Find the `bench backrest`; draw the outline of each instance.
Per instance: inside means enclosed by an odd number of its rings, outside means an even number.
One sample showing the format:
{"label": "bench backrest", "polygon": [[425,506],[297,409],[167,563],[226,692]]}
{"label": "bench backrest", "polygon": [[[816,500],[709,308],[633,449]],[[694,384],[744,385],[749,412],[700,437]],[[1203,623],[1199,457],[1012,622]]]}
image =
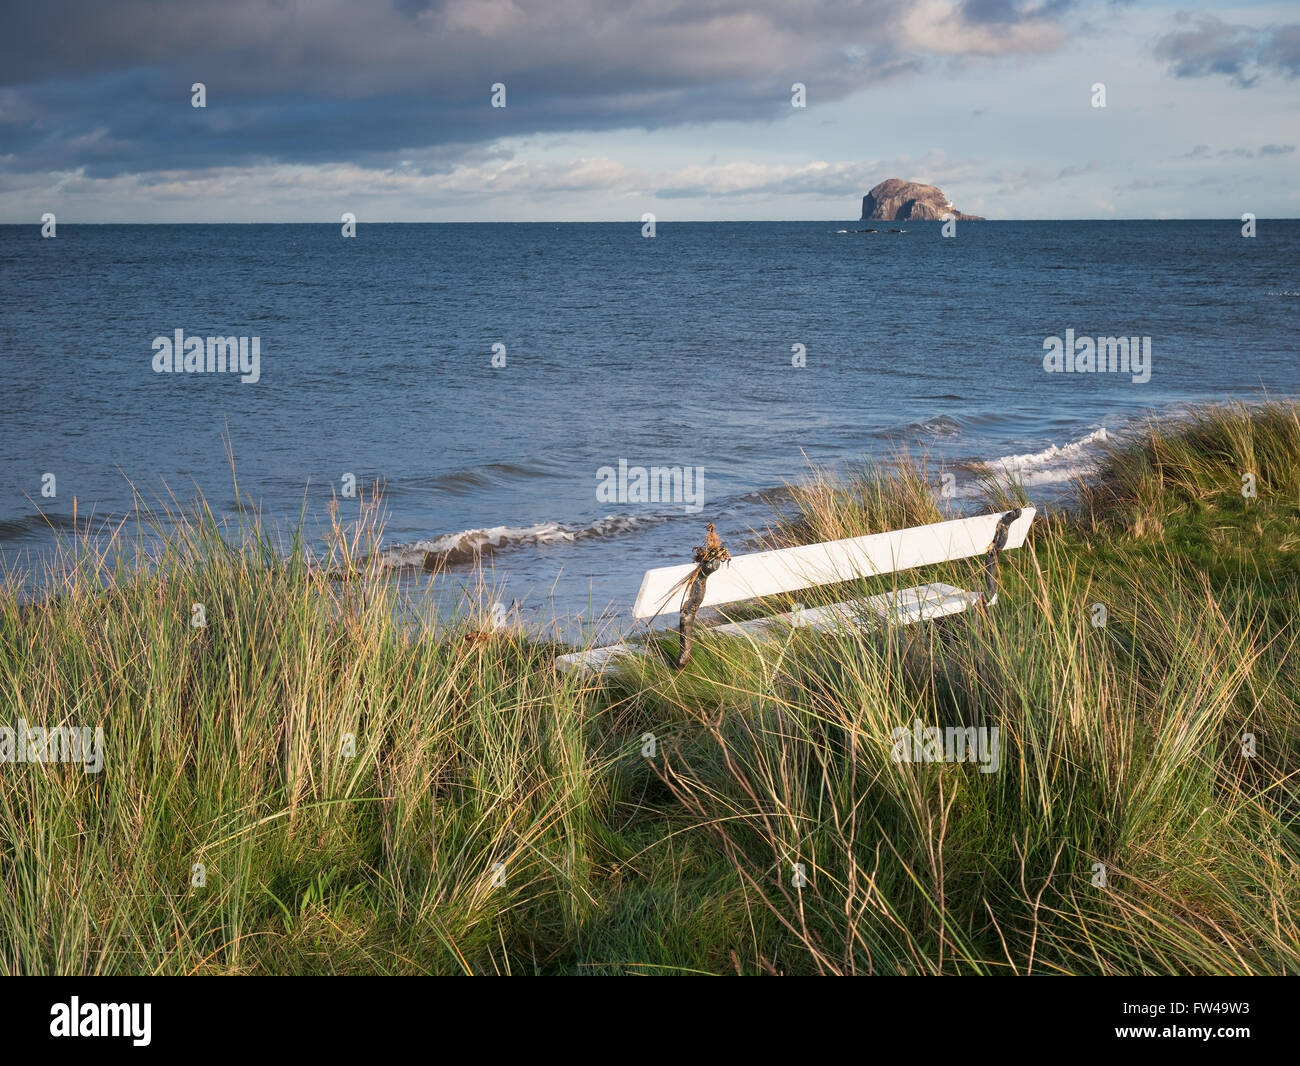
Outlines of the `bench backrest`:
{"label": "bench backrest", "polygon": [[[723,604],[882,574],[986,554],[1003,513],[995,513],[853,538],[735,556],[707,580],[702,606]],[[632,611],[638,619],[679,612],[686,589],[684,580],[694,569],[692,563],[647,570]],[[1010,524],[1004,550],[1022,547],[1036,512],[1033,507],[1024,507],[1019,518]]]}

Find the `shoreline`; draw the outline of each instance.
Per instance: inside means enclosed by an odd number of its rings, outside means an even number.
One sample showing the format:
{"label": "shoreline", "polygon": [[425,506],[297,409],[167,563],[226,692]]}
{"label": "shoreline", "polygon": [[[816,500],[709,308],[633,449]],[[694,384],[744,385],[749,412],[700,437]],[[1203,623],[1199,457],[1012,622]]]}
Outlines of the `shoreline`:
{"label": "shoreline", "polygon": [[[914,443],[889,444],[877,458],[844,456],[825,466],[809,466],[799,480],[722,499],[722,505],[751,504],[767,508],[766,524],[760,529],[750,528],[740,544],[748,551],[767,546],[782,524],[782,507],[788,507],[807,483],[826,476],[841,478],[861,466],[888,471],[917,459],[933,473],[935,502],[944,504],[944,517],[955,517],[978,508],[984,479],[1007,480],[1006,463],[1011,465],[1011,481],[1024,487],[1037,507],[1065,511],[1076,505],[1081,477],[1096,473],[1097,462],[1110,450],[1129,442],[1147,426],[1177,424],[1201,412],[1240,407],[1247,410],[1300,401],[1289,399],[1179,403],[1123,417],[1115,431],[1100,426],[1061,445],[1049,444],[1039,450],[987,459],[933,460]],[[514,552],[591,541],[614,545],[623,538],[659,528],[680,528],[682,545],[698,534],[699,515],[656,514],[611,514],[592,523],[539,522],[529,526],[467,529],[406,543],[392,543],[383,535],[370,551],[384,575],[406,590],[407,610],[414,609],[433,591],[432,581],[469,582],[480,590],[503,585],[512,576],[507,563]],[[60,565],[66,572],[77,569],[55,544],[36,548],[47,555],[18,577],[29,598],[21,600],[20,610],[26,611],[61,599],[67,580],[43,589],[33,584],[37,566]],[[543,616],[523,625],[539,640],[555,639],[576,626],[584,630],[593,623],[580,608],[561,618],[536,600],[528,610]],[[636,628],[636,622],[621,618],[620,604],[611,601],[594,623],[599,631],[621,638]],[[306,563],[335,583],[350,580],[373,562],[369,557],[349,570],[310,559]],[[290,528],[283,517],[275,535],[283,562],[304,530]],[[959,474],[963,480],[951,496],[944,498],[940,477],[945,470]],[[58,536],[85,536],[83,531],[56,517],[50,526]],[[147,511],[135,517],[136,536],[159,517]],[[375,511],[362,522],[371,523],[386,504],[382,494],[365,505]],[[218,523],[241,526],[245,520],[240,512],[219,517]],[[261,538],[264,515],[255,511],[251,536]],[[312,554],[329,538],[326,530],[318,527]],[[671,565],[673,559],[666,554],[650,565]],[[701,623],[718,622],[706,613]],[[112,522],[104,518],[99,536]],[[11,578],[20,569],[9,567]],[[157,550],[156,542],[143,550]],[[207,508],[200,498],[198,510]]]}

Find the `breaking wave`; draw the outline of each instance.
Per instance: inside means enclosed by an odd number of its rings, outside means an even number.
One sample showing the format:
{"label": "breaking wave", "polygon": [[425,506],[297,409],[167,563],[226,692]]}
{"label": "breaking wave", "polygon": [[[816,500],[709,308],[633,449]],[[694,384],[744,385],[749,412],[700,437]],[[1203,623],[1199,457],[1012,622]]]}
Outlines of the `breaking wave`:
{"label": "breaking wave", "polygon": [[1115,439],[1103,426],[1076,441],[1061,446],[1053,445],[1036,452],[1004,456],[987,462],[988,467],[996,474],[1013,476],[1026,485],[1038,485],[1071,481],[1094,471],[1101,452],[1098,446]]}
{"label": "breaking wave", "polygon": [[906,428],[907,433],[918,436],[945,437],[958,436],[961,432],[961,425],[956,418],[946,415],[940,415],[931,418],[910,423]]}
{"label": "breaking wave", "polygon": [[633,516],[610,515],[588,524],[573,524],[546,522],[521,527],[501,526],[465,530],[407,544],[399,544],[381,551],[380,556],[385,565],[393,568],[435,570],[447,567],[470,565],[489,555],[520,547],[574,542],[591,538],[611,537],[631,532],[647,525],[667,520],[667,516]]}

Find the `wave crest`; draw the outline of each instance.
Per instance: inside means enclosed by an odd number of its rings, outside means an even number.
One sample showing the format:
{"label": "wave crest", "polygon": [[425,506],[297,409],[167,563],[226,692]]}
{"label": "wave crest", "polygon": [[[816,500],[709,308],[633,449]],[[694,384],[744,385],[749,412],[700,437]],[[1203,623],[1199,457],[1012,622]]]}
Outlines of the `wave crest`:
{"label": "wave crest", "polygon": [[382,563],[390,568],[436,570],[448,567],[471,565],[494,553],[520,547],[572,542],[589,538],[614,536],[631,532],[648,524],[667,520],[663,517],[611,515],[587,524],[546,522],[521,527],[501,526],[465,530],[407,544],[395,545],[380,552]]}
{"label": "wave crest", "polygon": [[1077,440],[1058,447],[1054,444],[1037,452],[1008,455],[987,462],[987,466],[996,473],[1014,476],[1026,485],[1065,482],[1089,473],[1094,469],[1100,456],[1099,446],[1115,439],[1103,426]]}

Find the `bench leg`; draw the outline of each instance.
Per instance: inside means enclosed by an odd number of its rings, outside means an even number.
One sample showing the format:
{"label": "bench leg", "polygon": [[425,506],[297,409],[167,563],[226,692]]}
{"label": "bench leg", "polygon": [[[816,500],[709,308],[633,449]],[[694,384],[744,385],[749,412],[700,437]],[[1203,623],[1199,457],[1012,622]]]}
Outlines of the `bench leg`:
{"label": "bench leg", "polygon": [[683,603],[679,618],[679,655],[674,665],[680,670],[689,662],[692,651],[692,641],[696,615],[704,597],[705,589],[705,579],[698,575],[692,582]]}

